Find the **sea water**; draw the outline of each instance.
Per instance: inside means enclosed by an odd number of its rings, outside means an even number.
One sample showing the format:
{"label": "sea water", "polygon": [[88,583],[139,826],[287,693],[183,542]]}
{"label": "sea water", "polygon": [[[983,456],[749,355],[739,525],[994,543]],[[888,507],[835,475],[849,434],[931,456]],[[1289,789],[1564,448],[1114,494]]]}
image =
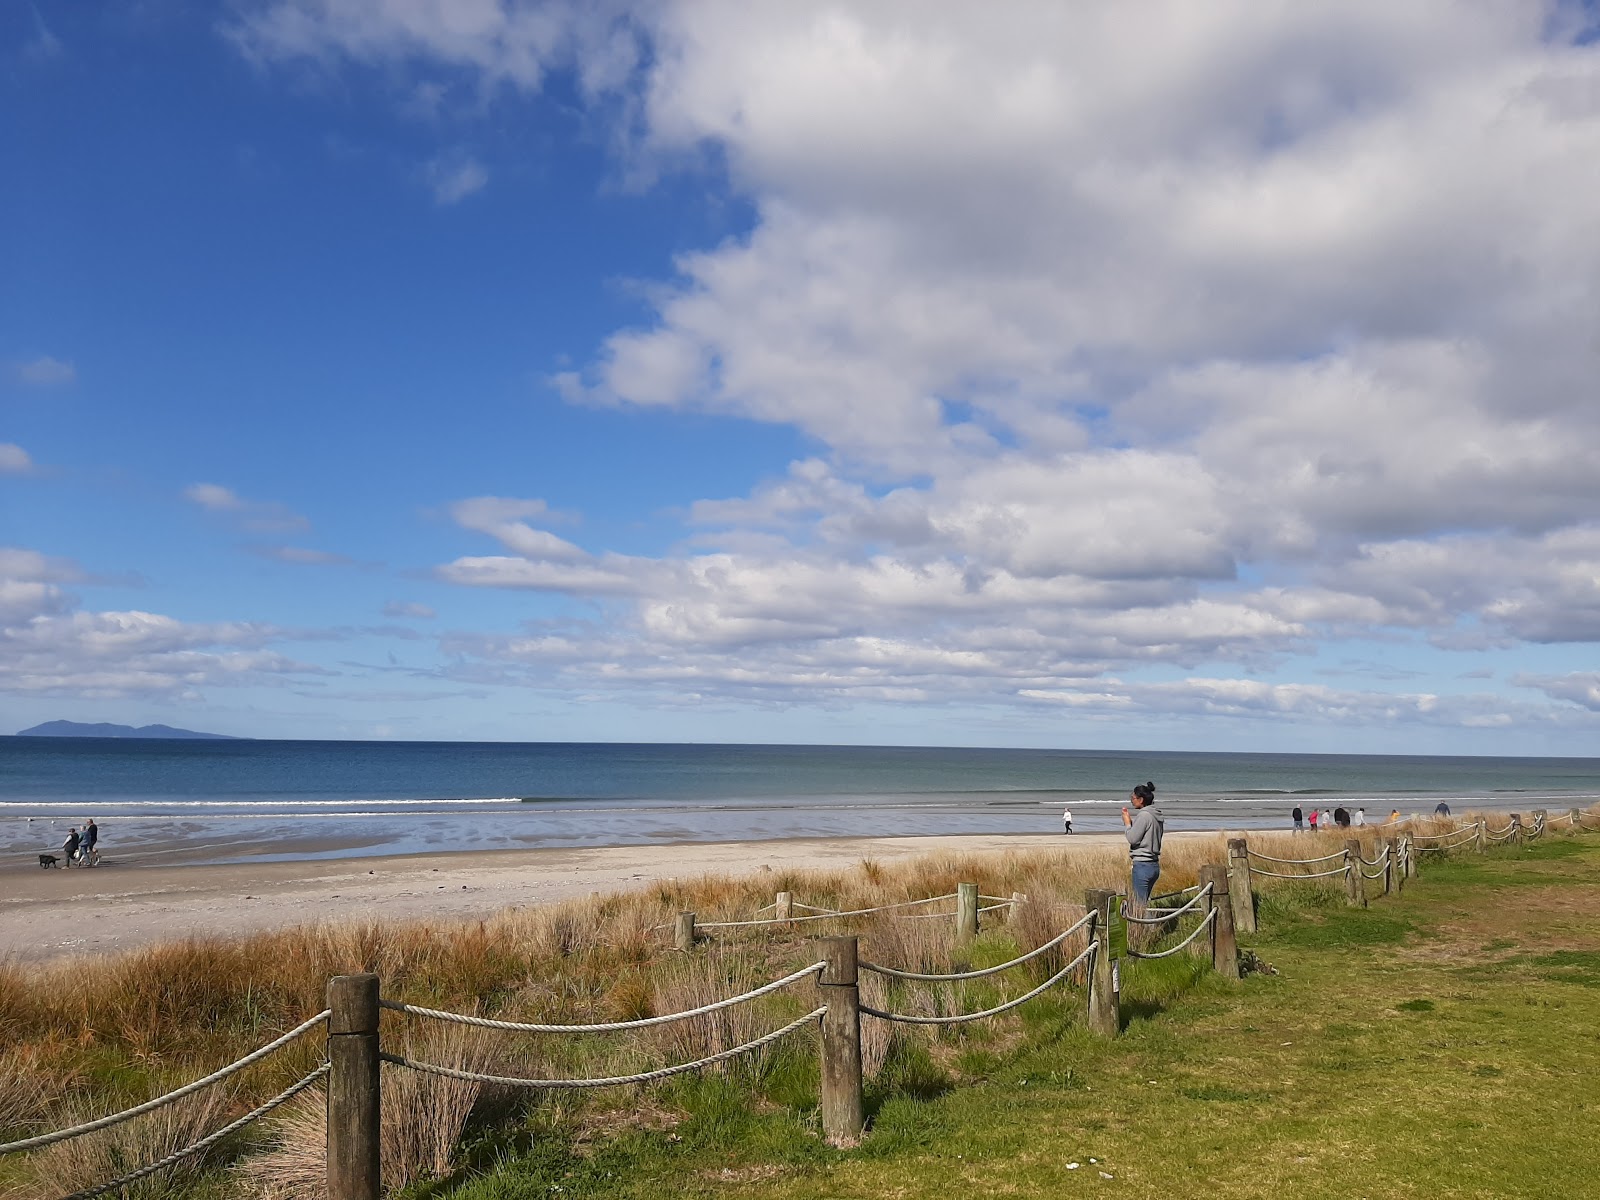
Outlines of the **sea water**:
{"label": "sea water", "polygon": [[0,737],[0,853],[19,858],[60,845],[68,828],[93,815],[104,846],[130,861],[247,860],[490,848],[564,847],[808,837],[1056,833],[1063,807],[1072,807],[1077,831],[1119,829],[1119,809],[1133,785],[1153,779],[1170,829],[1285,828],[1294,804],[1364,808],[1375,822],[1391,812],[1431,812],[1441,800],[1458,812],[1475,807],[1564,809],[1600,800],[1600,759],[1582,759],[738,745],[149,740]]}

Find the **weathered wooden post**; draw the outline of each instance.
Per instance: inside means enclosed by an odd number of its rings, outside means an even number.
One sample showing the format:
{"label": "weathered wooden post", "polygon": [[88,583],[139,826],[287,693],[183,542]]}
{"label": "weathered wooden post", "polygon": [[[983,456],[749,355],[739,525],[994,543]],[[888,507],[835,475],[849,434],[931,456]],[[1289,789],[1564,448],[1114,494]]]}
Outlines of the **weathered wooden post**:
{"label": "weathered wooden post", "polygon": [[1533,826],[1537,836],[1542,836],[1547,828],[1548,816],[1548,811],[1544,809],[1538,809],[1533,812],[1534,822]]}
{"label": "weathered wooden post", "polygon": [[1412,833],[1406,832],[1402,837],[1402,858],[1405,878],[1409,880],[1420,878],[1420,865]]}
{"label": "weathered wooden post", "polygon": [[786,891],[776,892],[775,903],[775,920],[788,921],[794,917],[794,905],[792,892]]}
{"label": "weathered wooden post", "polygon": [[330,1067],[327,1092],[326,1151],[326,1183],[328,1200],[379,1200],[381,1192],[381,1114],[380,1110],[379,977],[373,973],[330,978],[327,989],[328,1022],[327,1050]]}
{"label": "weathered wooden post", "polygon": [[1569,812],[1568,836],[1576,835],[1581,826],[1581,819],[1580,810],[1576,808],[1571,808]]}
{"label": "weathered wooden post", "polygon": [[1404,873],[1401,858],[1400,838],[1395,837],[1387,838],[1388,853],[1387,857],[1388,883],[1394,893],[1402,893],[1404,884]]}
{"label": "weathered wooden post", "polygon": [[1257,923],[1254,905],[1253,888],[1246,838],[1228,839],[1228,889],[1234,929],[1247,933],[1257,933]]}
{"label": "weathered wooden post", "polygon": [[979,926],[979,918],[978,914],[979,898],[978,885],[974,883],[959,883],[958,887],[956,921],[956,943],[963,944],[970,942],[977,934]]}
{"label": "weathered wooden post", "polygon": [[1356,839],[1348,839],[1345,843],[1345,881],[1348,906],[1365,908],[1366,904],[1361,846],[1361,842]]}
{"label": "weathered wooden post", "polygon": [[859,1140],[864,1124],[858,976],[858,939],[854,936],[837,936],[817,940],[817,959],[826,963],[818,978],[818,989],[826,1010],[822,1023],[821,1048],[821,1113],[824,1136],[832,1146],[852,1146]]}
{"label": "weathered wooden post", "polygon": [[1012,895],[1011,902],[1007,915],[1007,923],[1013,923],[1019,920],[1023,907],[1026,903],[1028,898],[1025,893],[1014,891]]}
{"label": "weathered wooden post", "polygon": [[1521,845],[1524,839],[1523,832],[1522,817],[1521,813],[1512,813],[1511,818],[1511,827],[1508,842],[1514,846]]}
{"label": "weathered wooden post", "polygon": [[1099,939],[1100,946],[1092,961],[1088,992],[1088,1024],[1091,1031],[1103,1036],[1114,1037],[1120,1033],[1119,1003],[1115,977],[1116,965],[1111,941],[1112,917],[1117,899],[1117,892],[1105,889],[1089,889],[1084,896],[1087,912],[1094,914],[1094,920],[1088,927],[1092,940]]}
{"label": "weathered wooden post", "polygon": [[692,912],[682,912],[677,915],[675,924],[674,941],[676,949],[687,952],[693,950],[696,942],[696,914]]}
{"label": "weathered wooden post", "polygon": [[1218,865],[1203,865],[1199,872],[1199,882],[1203,886],[1209,883],[1213,888],[1208,902],[1213,911],[1211,940],[1213,968],[1226,978],[1240,979],[1233,905],[1229,902],[1231,885],[1228,868]]}
{"label": "weathered wooden post", "polygon": [[1474,848],[1476,853],[1481,854],[1485,852],[1487,844],[1487,819],[1480,817],[1475,820],[1475,829]]}

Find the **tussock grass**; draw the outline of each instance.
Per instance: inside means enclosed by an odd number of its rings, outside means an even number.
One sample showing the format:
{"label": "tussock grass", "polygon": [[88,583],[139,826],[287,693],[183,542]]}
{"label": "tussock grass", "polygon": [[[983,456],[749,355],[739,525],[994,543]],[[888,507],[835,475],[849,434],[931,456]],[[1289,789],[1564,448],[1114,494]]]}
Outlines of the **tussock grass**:
{"label": "tussock grass", "polygon": [[[1125,887],[1127,862],[1119,848],[1065,844],[1061,850],[975,855],[941,854],[889,865],[869,860],[845,871],[770,871],[669,881],[650,889],[495,914],[476,921],[329,923],[228,940],[196,939],[140,949],[117,957],[34,966],[0,965],[0,1126],[26,1133],[132,1104],[232,1060],[321,1008],[331,975],[375,970],[387,996],[436,1007],[559,1024],[622,1020],[689,1008],[747,990],[814,960],[813,939],[837,932],[859,932],[865,959],[935,973],[989,965],[1043,944],[1082,915],[1085,889]],[[621,1074],[702,1056],[752,1039],[810,1009],[813,993],[802,985],[756,1003],[630,1035],[520,1037],[424,1027],[386,1013],[385,1043],[410,1040],[417,1057],[509,1074],[541,1076]],[[386,1154],[392,1183],[444,1177],[459,1165],[463,1140],[480,1156],[528,1146],[514,1131],[540,1123],[625,1124],[640,1102],[634,1090],[581,1097],[480,1094],[473,1086],[386,1071]],[[867,1023],[863,1050],[876,1101],[892,1127],[897,1096],[931,1096],[986,1069],[1041,1027],[1075,1023],[1082,995],[1052,993],[1003,1021],[933,1031]],[[165,1119],[106,1139],[104,1149],[0,1163],[0,1178],[27,1193],[52,1171],[106,1166],[137,1153],[158,1158],[191,1126],[201,1133],[279,1090],[321,1060],[320,1038],[313,1035]],[[844,909],[872,907],[954,891],[960,882],[976,882],[983,894],[1027,897],[1015,911],[984,914],[984,933],[968,947],[953,944],[953,918],[902,921],[891,916],[717,931],[691,956],[671,950],[668,926],[678,911],[691,909],[704,921],[747,919],[785,889],[808,904]],[[244,1196],[314,1195],[324,1137],[319,1096],[312,1092],[222,1154],[240,1159],[229,1186]],[[1083,948],[1077,937],[1017,972],[966,983],[911,986],[864,976],[864,999],[872,1006],[929,1015],[987,1007],[1040,982]],[[798,1113],[815,1104],[814,1049],[800,1037],[713,1073],[751,1103]],[[1128,971],[1124,998],[1133,1013],[1154,1014],[1194,985],[1204,968],[1189,954]],[[1249,835],[1262,852],[1290,858],[1330,853],[1357,836],[1370,858],[1391,829]],[[1168,840],[1159,892],[1194,884],[1201,864],[1223,862],[1225,834]],[[1342,882],[1337,879],[1261,885],[1263,913],[1339,908]],[[1372,915],[1367,940],[1402,937],[1409,926]],[[699,1086],[680,1082],[658,1088],[661,1097],[687,1097]],[[184,1182],[175,1176],[162,1194],[181,1195]]]}

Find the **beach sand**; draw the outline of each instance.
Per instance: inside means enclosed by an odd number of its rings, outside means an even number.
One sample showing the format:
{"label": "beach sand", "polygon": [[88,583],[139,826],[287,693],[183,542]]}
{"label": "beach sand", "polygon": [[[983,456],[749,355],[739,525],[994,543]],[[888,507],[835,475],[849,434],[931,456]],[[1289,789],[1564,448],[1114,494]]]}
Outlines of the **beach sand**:
{"label": "beach sand", "polygon": [[[1122,836],[1114,834],[976,835],[903,838],[843,838],[539,850],[486,851],[218,865],[125,865],[110,856],[95,870],[7,870],[0,893],[0,957],[34,962],[76,954],[104,954],[191,936],[231,936],[318,922],[380,918],[386,921],[481,918],[502,909],[540,905],[597,892],[606,893],[709,873],[742,874],[757,870],[845,868],[865,858],[888,861],[934,852],[980,852],[1126,846]],[[1209,835],[1172,833],[1170,838]]]}

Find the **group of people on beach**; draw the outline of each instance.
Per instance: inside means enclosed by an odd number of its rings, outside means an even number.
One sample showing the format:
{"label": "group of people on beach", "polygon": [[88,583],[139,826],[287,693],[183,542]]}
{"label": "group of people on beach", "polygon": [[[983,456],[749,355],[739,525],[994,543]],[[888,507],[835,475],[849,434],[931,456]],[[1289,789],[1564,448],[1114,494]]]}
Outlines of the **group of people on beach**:
{"label": "group of people on beach", "polygon": [[[1308,828],[1313,833],[1320,829],[1362,827],[1368,825],[1364,807],[1358,807],[1353,814],[1343,806],[1330,810],[1313,807],[1308,814],[1297,805],[1291,815],[1294,830],[1298,832]],[[1399,816],[1397,809],[1391,816],[1391,820],[1397,820]]]}
{"label": "group of people on beach", "polygon": [[81,832],[78,827],[72,827],[62,847],[67,866],[91,866],[97,864],[99,857],[96,847],[98,836],[98,828],[93,818],[87,818]]}

